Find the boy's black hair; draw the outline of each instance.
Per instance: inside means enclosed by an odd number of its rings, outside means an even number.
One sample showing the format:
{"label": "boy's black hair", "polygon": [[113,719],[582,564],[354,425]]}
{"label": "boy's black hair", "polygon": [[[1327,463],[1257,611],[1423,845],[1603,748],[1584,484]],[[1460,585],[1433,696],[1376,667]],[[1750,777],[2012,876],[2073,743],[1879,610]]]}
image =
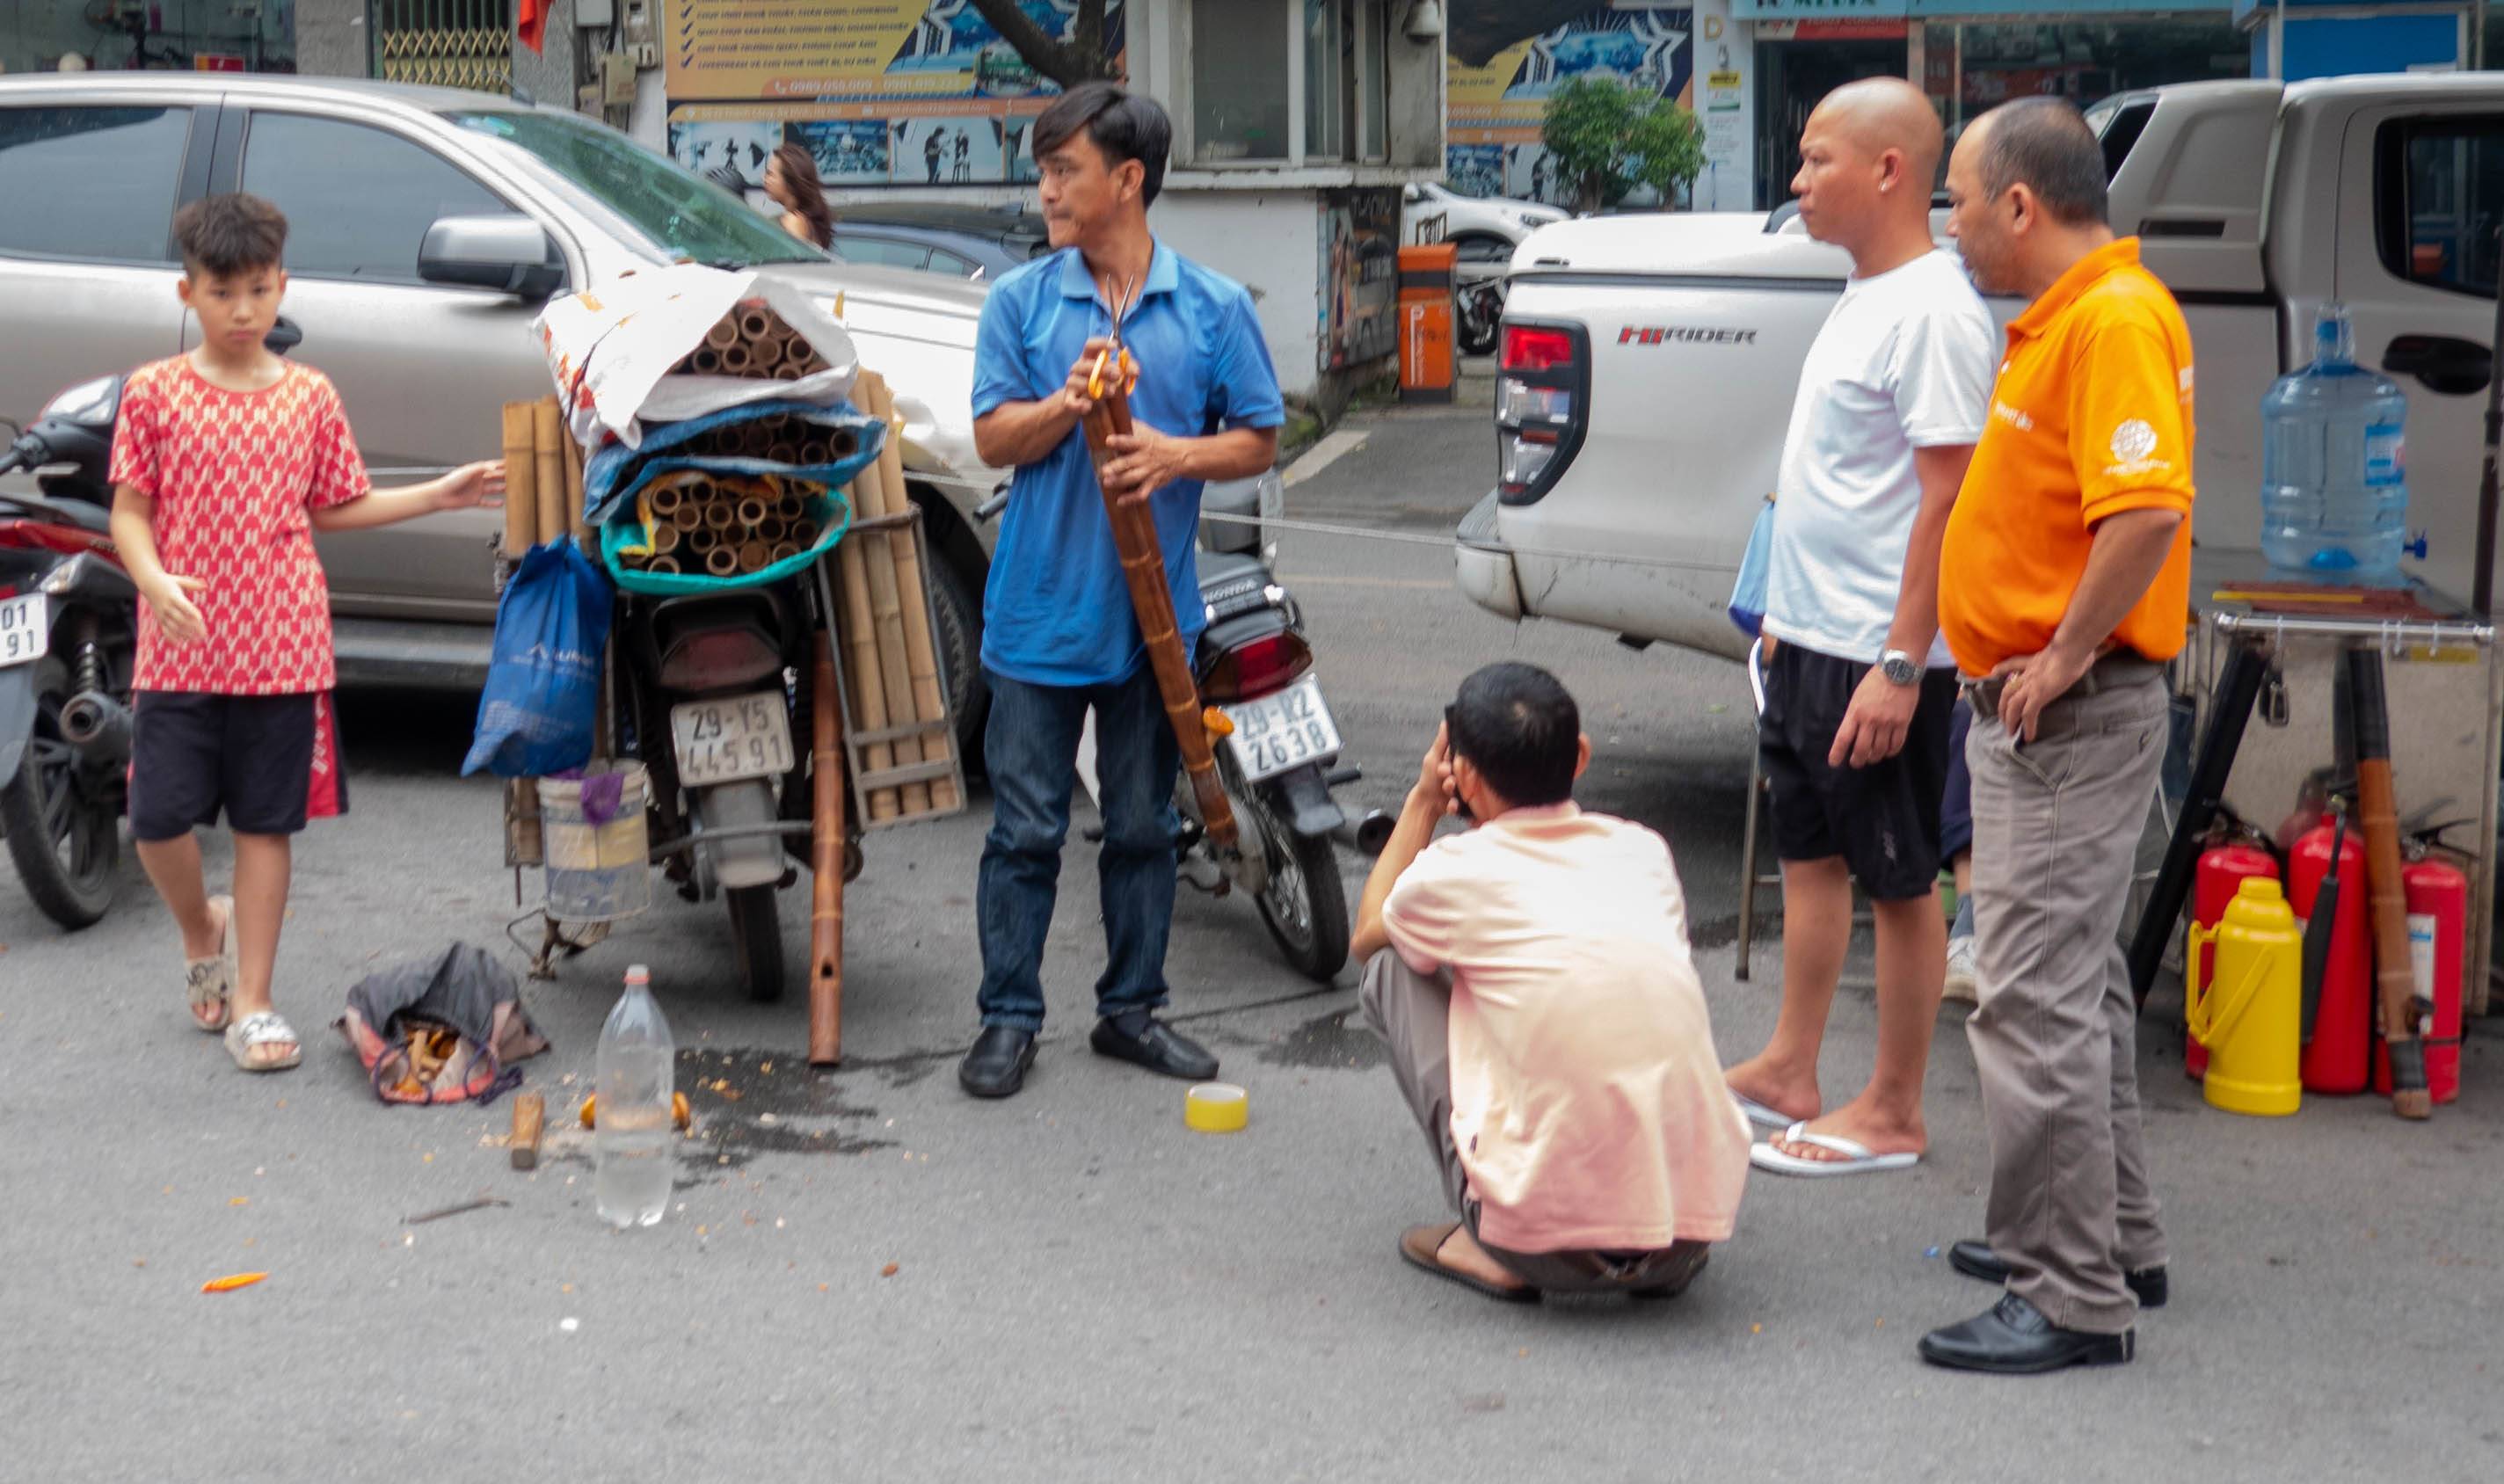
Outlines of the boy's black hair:
{"label": "boy's black hair", "polygon": [[1581,729],[1578,705],[1556,677],[1538,667],[1514,661],[1484,666],[1462,681],[1456,701],[1445,712],[1449,744],[1454,757],[1467,760],[1507,804],[1516,808],[1537,808],[1565,802],[1571,799],[1580,751]]}
{"label": "boy's black hair", "polygon": [[2076,107],[2063,98],[2039,96],[2016,100],[1992,111],[1979,165],[1983,188],[1993,200],[2016,184],[2025,183],[2054,221],[2070,227],[2108,221],[2106,168],[2102,146]]}
{"label": "boy's black hair", "polygon": [[1067,90],[1038,117],[1032,127],[1030,147],[1036,162],[1084,130],[1105,158],[1108,170],[1133,158],[1143,165],[1142,207],[1151,206],[1159,193],[1167,168],[1172,130],[1168,116],[1159,102],[1107,82],[1087,82]]}
{"label": "boy's black hair", "polygon": [[182,208],[173,219],[173,231],[190,273],[223,277],[282,266],[288,224],[284,215],[269,201],[247,192],[206,196]]}

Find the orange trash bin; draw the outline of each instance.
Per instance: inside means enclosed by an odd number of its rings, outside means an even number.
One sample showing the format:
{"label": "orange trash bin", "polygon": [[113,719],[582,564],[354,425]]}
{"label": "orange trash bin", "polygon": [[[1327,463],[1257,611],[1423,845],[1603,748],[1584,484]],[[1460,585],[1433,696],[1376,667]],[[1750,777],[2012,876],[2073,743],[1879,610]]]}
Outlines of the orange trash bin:
{"label": "orange trash bin", "polygon": [[1405,402],[1451,402],[1454,398],[1455,373],[1452,341],[1453,283],[1457,250],[1451,243],[1403,246],[1398,251],[1399,283],[1398,313],[1400,399]]}

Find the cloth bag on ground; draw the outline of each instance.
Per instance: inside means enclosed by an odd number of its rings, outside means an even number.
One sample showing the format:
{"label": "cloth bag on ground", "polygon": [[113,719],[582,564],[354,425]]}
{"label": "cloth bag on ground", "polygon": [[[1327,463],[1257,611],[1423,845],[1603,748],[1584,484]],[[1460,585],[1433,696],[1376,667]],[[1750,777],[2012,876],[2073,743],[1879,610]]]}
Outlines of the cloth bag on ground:
{"label": "cloth bag on ground", "polygon": [[602,657],[611,621],[614,590],[600,569],[569,535],[527,552],[500,600],[490,671],[479,707],[472,746],[463,764],[464,777],[483,769],[504,777],[546,777],[584,765],[594,748]]}
{"label": "cloth bag on ground", "polygon": [[[549,1049],[520,1005],[518,983],[510,971],[478,947],[457,942],[434,957],[399,964],[364,979],[349,990],[346,1013],[334,1023],[366,1069],[377,1097],[387,1103],[438,1104],[473,1099],[484,1104],[521,1082],[523,1073],[513,1064]],[[427,1039],[447,1031],[458,1040],[439,1061],[421,1051]]]}

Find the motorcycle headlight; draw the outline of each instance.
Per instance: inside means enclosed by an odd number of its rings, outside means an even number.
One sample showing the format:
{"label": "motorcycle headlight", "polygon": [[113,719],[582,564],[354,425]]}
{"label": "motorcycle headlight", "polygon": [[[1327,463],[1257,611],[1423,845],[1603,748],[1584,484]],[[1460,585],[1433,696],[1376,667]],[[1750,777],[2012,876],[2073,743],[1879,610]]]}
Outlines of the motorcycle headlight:
{"label": "motorcycle headlight", "polygon": [[93,428],[109,427],[115,422],[122,378],[108,376],[76,385],[59,394],[43,410],[43,417]]}

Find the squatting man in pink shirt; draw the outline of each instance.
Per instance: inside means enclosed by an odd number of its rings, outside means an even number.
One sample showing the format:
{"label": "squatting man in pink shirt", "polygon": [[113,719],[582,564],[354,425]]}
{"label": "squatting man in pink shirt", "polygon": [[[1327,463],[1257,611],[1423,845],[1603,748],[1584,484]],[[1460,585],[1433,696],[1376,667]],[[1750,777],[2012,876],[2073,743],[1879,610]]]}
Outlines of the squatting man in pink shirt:
{"label": "squatting man in pink shirt", "polygon": [[[1505,1301],[1536,1301],[1542,1292],[1622,1292],[1637,1297],[1673,1297],[1704,1267],[1709,1244],[1730,1236],[1750,1160],[1748,1126],[1722,1075],[1687,938],[1682,889],[1665,842],[1648,828],[1577,809],[1571,793],[1591,752],[1574,700],[1550,673],[1509,662],[1482,668],[1463,682],[1365,890],[1353,946],[1368,961],[1360,1000],[1370,1025],[1387,1041],[1396,1081],[1424,1131],[1456,1220],[1409,1227],[1399,1246],[1409,1263]],[[1447,814],[1475,827],[1434,840]]]}

